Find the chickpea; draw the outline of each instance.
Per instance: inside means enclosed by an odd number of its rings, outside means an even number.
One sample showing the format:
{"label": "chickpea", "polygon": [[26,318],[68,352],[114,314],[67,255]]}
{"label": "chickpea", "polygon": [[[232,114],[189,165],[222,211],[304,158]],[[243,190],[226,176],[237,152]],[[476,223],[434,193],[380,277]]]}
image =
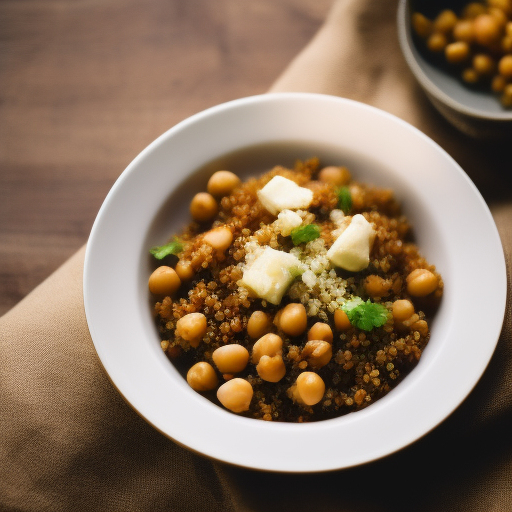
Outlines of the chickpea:
{"label": "chickpea", "polygon": [[477,53],[473,58],[473,67],[476,72],[480,75],[491,75],[494,71],[495,67],[495,63],[493,59],[489,55],[482,53]]}
{"label": "chickpea", "polygon": [[507,35],[502,38],[501,43],[501,47],[504,52],[508,53],[512,52],[512,35]]}
{"label": "chickpea", "polygon": [[414,297],[423,297],[430,294],[437,289],[438,283],[438,278],[433,273],[426,269],[415,269],[406,277],[407,286],[407,290],[410,295]]}
{"label": "chickpea", "polygon": [[231,344],[222,346],[213,351],[212,358],[219,371],[224,374],[234,374],[243,371],[247,365],[250,357],[247,349],[241,345],[234,343],[236,344]]}
{"label": "chickpea", "polygon": [[282,309],[278,311],[277,311],[273,319],[273,324],[278,328],[280,328],[280,320],[282,313],[283,309]]}
{"label": "chickpea", "polygon": [[454,27],[458,20],[456,15],[451,9],[447,9],[440,12],[434,20],[433,25],[434,31],[439,32],[445,34],[451,33]]}
{"label": "chickpea", "polygon": [[428,37],[432,30],[433,25],[432,21],[419,12],[412,13],[412,25],[414,30],[418,36],[424,39]]}
{"label": "chickpea", "polygon": [[260,359],[257,365],[256,369],[258,374],[260,378],[266,381],[275,383],[282,379],[286,373],[286,368],[283,360],[281,355],[267,356],[269,355],[263,355]]}
{"label": "chickpea", "polygon": [[207,232],[204,236],[203,240],[210,245],[219,252],[223,252],[228,249],[231,244],[233,240],[233,236],[232,232],[229,228],[225,226],[221,226],[213,229]]}
{"label": "chickpea", "polygon": [[214,369],[208,362],[198,362],[189,369],[187,373],[187,382],[194,390],[200,392],[212,390],[218,385],[218,379]]}
{"label": "chickpea", "polygon": [[193,198],[190,205],[190,213],[193,219],[197,222],[204,222],[211,221],[216,215],[218,211],[218,205],[215,199],[211,194],[204,192],[198,192]]}
{"label": "chickpea", "polygon": [[499,24],[496,18],[490,14],[481,14],[474,19],[473,26],[475,38],[476,42],[484,46],[492,46],[499,40],[501,32]]}
{"label": "chickpea", "polygon": [[500,9],[499,8],[489,7],[488,9],[488,13],[495,18],[498,24],[500,31],[505,28],[508,19],[504,12]]}
{"label": "chickpea", "polygon": [[364,281],[363,286],[367,294],[372,297],[382,297],[387,296],[392,285],[391,281],[376,275],[368,275]]}
{"label": "chickpea", "polygon": [[309,329],[308,334],[308,340],[322,340],[332,344],[333,341],[333,333],[331,328],[329,324],[321,322],[317,322]]}
{"label": "chickpea", "polygon": [[350,184],[349,187],[350,194],[352,201],[352,210],[358,210],[362,208],[364,204],[364,193],[362,187],[356,184]]}
{"label": "chickpea", "polygon": [[317,374],[313,372],[302,372],[297,378],[297,379],[290,391],[291,397],[298,402],[311,406],[316,404],[321,401],[325,392],[325,384],[322,378]]}
{"label": "chickpea", "polygon": [[415,322],[410,326],[411,330],[414,330],[419,332],[422,336],[426,336],[428,333],[428,325],[426,321],[424,320],[418,320]]}
{"label": "chickpea", "polygon": [[469,57],[470,51],[469,45],[465,42],[461,41],[459,41],[448,44],[445,49],[445,56],[447,61],[451,63],[459,63],[465,61]]}
{"label": "chickpea", "polygon": [[410,318],[414,313],[414,306],[409,300],[403,299],[398,300],[394,301],[392,307],[392,311],[393,319],[398,322],[402,322]]}
{"label": "chickpea", "polygon": [[473,24],[471,20],[464,19],[457,22],[453,30],[453,36],[456,41],[462,41],[467,43],[471,43],[474,39],[474,33]]}
{"label": "chickpea", "polygon": [[324,168],[319,172],[318,177],[319,181],[337,186],[341,186],[345,185],[350,182],[351,178],[350,171],[345,167],[329,166]]}
{"label": "chickpea", "polygon": [[445,48],[448,43],[448,39],[447,39],[446,35],[439,32],[433,32],[427,40],[427,46],[430,51],[437,53],[443,52]]}
{"label": "chickpea", "polygon": [[234,378],[229,380],[220,386],[217,392],[217,397],[223,406],[229,410],[236,413],[244,412],[248,410],[253,396],[253,388],[249,382],[240,378]]}
{"label": "chickpea", "polygon": [[418,314],[416,313],[415,312],[412,316],[402,322],[401,323],[401,327],[406,327],[410,328],[414,323],[420,319]]}
{"label": "chickpea", "polygon": [[247,328],[247,332],[250,337],[254,339],[258,339],[269,332],[271,329],[272,323],[269,316],[265,312],[257,310],[253,312],[250,317],[248,321]]}
{"label": "chickpea", "polygon": [[221,170],[214,173],[210,178],[207,185],[207,191],[213,196],[219,197],[223,197],[231,194],[231,193],[236,187],[240,185],[241,181],[239,177],[233,173],[225,170]]}
{"label": "chickpea", "polygon": [[190,313],[184,316],[177,321],[176,326],[175,334],[185,340],[189,342],[192,347],[197,347],[204,336],[205,336],[207,328],[207,321],[204,314],[195,312],[197,313]]}
{"label": "chickpea", "polygon": [[281,337],[277,335],[272,333],[268,333],[257,340],[253,346],[252,351],[252,362],[255,364],[259,363],[261,357],[265,355],[269,356],[282,355],[282,349],[283,341]]}
{"label": "chickpea", "polygon": [[299,303],[291,303],[283,308],[279,320],[279,328],[289,336],[299,336],[307,329],[307,316],[305,307]]}
{"label": "chickpea", "polygon": [[506,78],[512,78],[512,55],[504,55],[500,60],[498,64],[499,74]]}
{"label": "chickpea", "polygon": [[337,309],[334,314],[334,319],[335,327],[338,331],[342,332],[346,331],[351,328],[351,324],[346,312],[341,309]]}
{"label": "chickpea", "polygon": [[486,8],[484,4],[479,2],[473,2],[466,5],[463,10],[463,18],[469,19],[473,19],[482,14],[486,13]]}
{"label": "chickpea", "polygon": [[512,15],[512,1],[510,0],[487,0],[487,3],[490,7],[495,8],[500,10],[505,14],[509,16]]}
{"label": "chickpea", "polygon": [[497,76],[494,76],[491,82],[491,90],[496,93],[499,93],[504,91],[506,84],[507,86],[506,80],[503,76],[499,75],[495,75]]}
{"label": "chickpea", "polygon": [[512,36],[512,21],[508,21],[505,26],[505,34],[508,36]]}
{"label": "chickpea", "polygon": [[476,70],[473,68],[466,68],[462,73],[462,78],[466,83],[470,84],[474,84],[478,82],[480,77]]}
{"label": "chickpea", "polygon": [[192,265],[189,261],[181,260],[176,264],[175,270],[177,274],[181,281],[187,281],[191,280],[194,275],[194,271]]}
{"label": "chickpea", "polygon": [[332,346],[329,342],[322,340],[309,340],[302,350],[301,354],[302,358],[307,360],[309,365],[313,368],[318,369],[328,364],[332,357]]}
{"label": "chickpea", "polygon": [[507,84],[504,88],[503,93],[501,99],[502,104],[506,107],[511,107],[512,105],[512,84]]}
{"label": "chickpea", "polygon": [[153,272],[149,278],[148,284],[150,292],[155,295],[173,295],[179,288],[182,282],[173,268],[166,266],[160,266]]}

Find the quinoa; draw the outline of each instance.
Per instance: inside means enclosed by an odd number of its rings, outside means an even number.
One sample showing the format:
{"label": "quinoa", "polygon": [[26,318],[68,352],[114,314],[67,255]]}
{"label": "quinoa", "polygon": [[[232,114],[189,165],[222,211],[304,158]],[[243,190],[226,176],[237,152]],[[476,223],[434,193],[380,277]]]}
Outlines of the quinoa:
{"label": "quinoa", "polygon": [[[159,262],[178,269],[178,262],[192,268],[191,279],[183,280],[175,293],[155,298],[154,312],[162,349],[184,377],[193,365],[206,361],[215,371],[219,384],[202,394],[221,406],[216,393],[221,384],[234,378],[245,379],[252,387],[253,393],[249,408],[237,414],[268,421],[305,422],[329,419],[365,408],[394,388],[416,365],[430,337],[429,323],[442,297],[444,282],[434,266],[424,259],[413,240],[411,227],[392,191],[355,181],[347,170],[343,186],[351,195],[350,211],[344,213],[340,208],[339,185],[320,180],[322,167],[318,158],[297,162],[292,170],[278,166],[258,177],[239,184],[227,195],[217,199],[218,211],[206,222],[191,222],[178,236],[182,244],[182,251]],[[276,383],[265,380],[258,374],[257,366],[251,358],[243,370],[233,374],[223,374],[217,368],[212,355],[216,350],[230,344],[241,344],[250,354],[257,339],[248,335],[249,318],[254,311],[265,312],[269,320],[269,331],[282,338],[282,360],[287,371]],[[317,239],[295,245],[289,235],[288,219],[271,214],[259,200],[258,193],[274,176],[281,176],[314,193],[309,208],[295,210],[303,226],[315,224],[320,229]],[[243,284],[244,273],[266,247],[293,255],[300,263],[300,271],[277,305],[259,296]],[[374,235],[367,267],[356,272],[335,267],[327,255],[328,250],[353,217],[359,213],[371,225]],[[347,328],[339,329],[333,317],[354,298],[384,306],[385,316],[383,323],[368,330],[351,324]],[[329,326],[333,334],[331,344],[332,357],[322,367],[316,367],[304,349],[311,328],[318,322]],[[294,398],[293,389],[299,375],[306,371],[314,372],[325,382],[325,390],[320,401],[311,406]],[[298,335],[287,334],[280,323],[280,315],[287,304],[303,304],[307,317],[307,327]],[[194,343],[179,334],[178,321],[192,313],[201,313],[206,318],[206,328],[199,341]],[[421,297],[411,295],[407,279],[417,268],[434,275],[437,283],[433,291]],[[229,229],[233,239],[227,248],[220,251],[205,241],[208,232],[220,227]],[[396,301],[409,301],[415,307],[409,318],[397,320],[392,311]]]}

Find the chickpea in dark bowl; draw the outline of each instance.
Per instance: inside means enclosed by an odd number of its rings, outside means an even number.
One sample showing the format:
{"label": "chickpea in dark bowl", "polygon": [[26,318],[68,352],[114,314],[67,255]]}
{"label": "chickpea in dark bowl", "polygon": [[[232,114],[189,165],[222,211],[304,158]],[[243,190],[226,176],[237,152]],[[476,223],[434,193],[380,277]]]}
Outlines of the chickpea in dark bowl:
{"label": "chickpea in dark bowl", "polygon": [[409,68],[433,104],[446,119],[467,135],[486,138],[505,138],[512,132],[512,5],[509,0],[486,0],[475,2],[453,0],[429,2],[425,0],[400,0],[398,14],[398,30],[400,45]]}

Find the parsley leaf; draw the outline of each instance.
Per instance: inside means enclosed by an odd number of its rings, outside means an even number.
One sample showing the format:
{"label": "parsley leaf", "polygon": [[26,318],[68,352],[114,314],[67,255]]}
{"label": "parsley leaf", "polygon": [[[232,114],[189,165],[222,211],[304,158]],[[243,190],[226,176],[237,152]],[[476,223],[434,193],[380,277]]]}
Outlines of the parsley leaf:
{"label": "parsley leaf", "polygon": [[349,187],[345,186],[337,189],[338,202],[338,206],[345,214],[349,213],[352,207],[352,198],[351,193]]}
{"label": "parsley leaf", "polygon": [[310,241],[314,240],[320,236],[320,227],[315,224],[310,224],[294,228],[291,232],[292,243],[296,246],[302,243],[310,242]]}
{"label": "parsley leaf", "polygon": [[176,236],[172,241],[162,246],[157,246],[150,249],[150,252],[156,259],[161,260],[169,255],[176,255],[180,253],[183,249],[183,245]]}
{"label": "parsley leaf", "polygon": [[343,305],[341,309],[345,311],[352,325],[360,329],[367,331],[371,331],[373,328],[382,326],[387,322],[388,316],[388,310],[384,305],[377,303],[373,303],[368,299],[365,303],[361,298],[356,297]]}

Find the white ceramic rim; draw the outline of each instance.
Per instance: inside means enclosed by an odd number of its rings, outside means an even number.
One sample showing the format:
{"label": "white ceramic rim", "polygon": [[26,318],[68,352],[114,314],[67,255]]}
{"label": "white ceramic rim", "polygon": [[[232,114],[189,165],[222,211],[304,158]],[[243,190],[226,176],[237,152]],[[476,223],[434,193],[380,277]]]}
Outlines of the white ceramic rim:
{"label": "white ceramic rim", "polygon": [[[100,359],[113,384],[137,412],[163,434],[194,451],[231,464],[262,470],[289,472],[314,472],[346,468],[375,460],[403,448],[432,430],[458,407],[479,380],[495,349],[504,317],[506,296],[506,269],[500,238],[489,210],[475,186],[455,161],[431,139],[404,121],[376,108],[339,97],[305,93],[275,93],[239,99],[201,112],[171,128],[140,153],[120,176],[104,201],[93,226],[86,251],[84,273],[84,305],[91,336]],[[336,419],[306,424],[267,422],[237,416],[218,407],[190,389],[159,348],[156,328],[152,338],[150,309],[147,305],[147,276],[142,272],[147,229],[157,210],[183,178],[168,171],[168,157],[172,155],[174,168],[190,172],[214,158],[221,147],[223,153],[261,141],[300,140],[340,145],[363,155],[371,154],[387,161],[390,179],[398,179],[414,196],[427,222],[419,227],[433,243],[423,251],[429,259],[438,258],[445,283],[445,295],[432,332],[432,338],[418,366],[396,389],[366,409]],[[481,300],[482,290],[467,278],[484,269],[486,300]],[[474,323],[474,304],[478,304],[479,317],[487,321]],[[454,367],[465,368],[455,378]]]}
{"label": "white ceramic rim", "polygon": [[442,103],[463,114],[483,120],[491,120],[505,123],[512,121],[512,111],[492,112],[474,108],[459,102],[447,94],[433,82],[418,63],[411,48],[412,42],[410,30],[409,9],[409,0],[400,0],[397,17],[397,24],[400,47],[410,69],[422,86],[434,97]]}

